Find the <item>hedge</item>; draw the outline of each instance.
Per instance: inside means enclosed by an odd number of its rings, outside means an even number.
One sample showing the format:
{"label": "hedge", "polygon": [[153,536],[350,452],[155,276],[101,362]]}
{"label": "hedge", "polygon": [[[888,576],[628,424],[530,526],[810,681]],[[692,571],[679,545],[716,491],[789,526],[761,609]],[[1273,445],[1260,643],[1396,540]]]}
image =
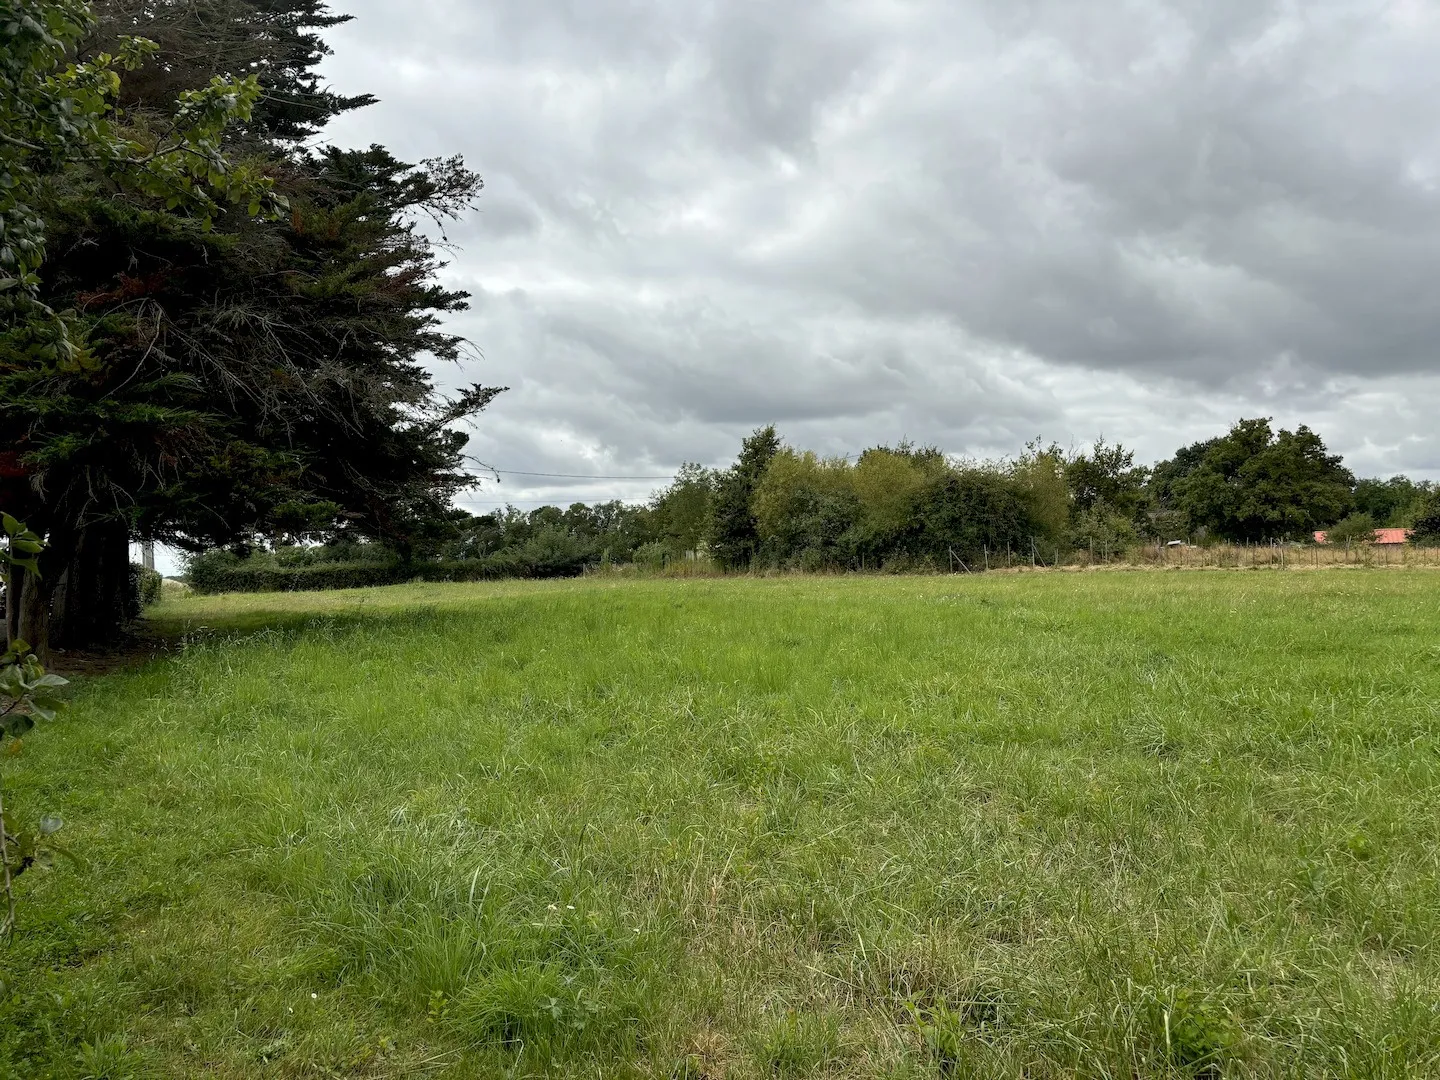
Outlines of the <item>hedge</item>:
{"label": "hedge", "polygon": [[128,604],[132,618],[145,608],[159,601],[163,578],[160,573],[152,569],[148,569],[139,564],[130,563],[129,595]]}
{"label": "hedge", "polygon": [[536,561],[522,558],[507,551],[487,559],[402,563],[355,562],[282,567],[266,562],[241,560],[227,566],[197,561],[186,576],[196,593],[304,591],[382,586],[416,581],[469,581],[510,577],[552,577],[575,576],[582,572],[585,564],[579,560]]}

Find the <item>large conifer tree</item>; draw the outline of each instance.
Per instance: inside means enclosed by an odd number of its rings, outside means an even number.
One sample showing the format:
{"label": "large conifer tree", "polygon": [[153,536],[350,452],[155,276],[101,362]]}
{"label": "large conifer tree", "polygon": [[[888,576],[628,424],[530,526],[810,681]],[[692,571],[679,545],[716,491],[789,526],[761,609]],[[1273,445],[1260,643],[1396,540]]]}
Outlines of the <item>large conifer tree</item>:
{"label": "large conifer tree", "polygon": [[120,93],[126,122],[142,130],[154,125],[177,88],[221,74],[254,74],[266,92],[249,121],[228,134],[230,155],[261,162],[289,209],[276,219],[227,214],[208,228],[152,198],[116,191],[96,173],[72,169],[53,176],[44,208],[51,252],[43,273],[45,300],[56,309],[74,309],[90,345],[91,364],[68,373],[11,363],[0,372],[0,462],[12,473],[6,505],[51,536],[42,589],[54,593],[54,639],[82,646],[115,635],[122,619],[128,542],[136,534],[195,548],[271,536],[354,531],[406,546],[470,479],[461,466],[465,438],[452,424],[482,409],[498,390],[474,386],[447,400],[435,391],[428,364],[457,358],[463,343],[438,325],[442,315],[464,308],[466,296],[437,285],[438,253],[416,220],[464,213],[481,185],[457,158],[407,166],[378,147],[356,151],[300,145],[330,118],[371,99],[338,97],[321,86],[314,69],[326,51],[317,32],[341,20],[312,0],[176,0],[158,3],[106,0],[87,48],[103,51],[107,35],[140,34],[161,45],[153,61],[127,76]]}

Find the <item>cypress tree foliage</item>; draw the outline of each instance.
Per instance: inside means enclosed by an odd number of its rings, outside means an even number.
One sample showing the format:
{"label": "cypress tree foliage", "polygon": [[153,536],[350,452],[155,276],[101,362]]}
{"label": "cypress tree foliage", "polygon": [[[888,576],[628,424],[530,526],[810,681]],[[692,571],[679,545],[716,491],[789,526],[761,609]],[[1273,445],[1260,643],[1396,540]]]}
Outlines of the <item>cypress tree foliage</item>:
{"label": "cypress tree foliage", "polygon": [[317,32],[344,20],[313,0],[175,0],[157,3],[105,0],[86,48],[103,51],[105,33],[139,34],[161,44],[154,60],[127,75],[120,90],[126,121],[145,131],[175,86],[234,71],[253,75],[265,91],[248,121],[227,134],[230,155],[262,166],[289,212],[264,221],[235,213],[207,223],[175,214],[155,198],[117,191],[95,172],[71,169],[53,178],[43,209],[50,243],[41,292],[51,308],[74,310],[89,343],[89,364],[58,373],[23,367],[0,373],[0,460],[24,479],[6,503],[51,537],[43,580],[53,589],[55,642],[81,646],[115,636],[121,625],[111,598],[124,562],[113,555],[134,534],[191,548],[350,532],[384,540],[403,554],[447,511],[452,494],[472,481],[462,466],[466,436],[452,426],[482,410],[500,389],[473,385],[449,397],[438,393],[427,364],[459,358],[465,343],[439,326],[442,316],[465,308],[466,296],[438,285],[439,252],[417,222],[453,219],[469,209],[482,183],[458,158],[407,165],[383,150],[309,149],[298,144],[336,114],[370,101],[332,94],[313,71],[326,50]]}
{"label": "cypress tree foliage", "polygon": [[[44,468],[45,453],[64,455],[63,441],[47,446],[33,438],[35,421],[55,427],[73,412],[66,386],[96,379],[106,360],[88,347],[83,319],[47,304],[42,275],[51,236],[44,211],[53,190],[74,174],[83,174],[115,196],[125,194],[161,203],[171,215],[190,214],[197,227],[209,226],[226,202],[248,204],[252,215],[274,204],[270,180],[226,157],[222,145],[225,126],[247,118],[260,90],[256,79],[213,77],[205,87],[180,94],[158,131],[120,125],[113,106],[123,71],[133,71],[154,49],[153,43],[133,38],[117,40],[114,51],[72,64],[74,48],[93,21],[84,0],[0,0],[0,501],[32,518],[51,537],[38,564],[15,568],[6,583],[6,633],[11,643],[20,636],[44,651],[54,585],[81,556],[81,531],[102,521],[92,513],[96,492],[79,491]],[[114,560],[100,556],[114,547],[95,538],[88,565],[108,568]],[[89,580],[77,564],[72,580]]]}
{"label": "cypress tree foliage", "polygon": [[137,34],[157,43],[159,60],[124,76],[117,103],[129,113],[146,112],[191,87],[204,85],[216,74],[256,77],[263,94],[249,122],[231,131],[231,138],[301,140],[317,134],[332,117],[375,102],[373,95],[342,96],[324,87],[315,69],[331,52],[320,32],[351,21],[352,16],[333,14],[322,0],[103,0],[95,5],[96,22],[79,49],[82,57],[113,49],[116,38]]}

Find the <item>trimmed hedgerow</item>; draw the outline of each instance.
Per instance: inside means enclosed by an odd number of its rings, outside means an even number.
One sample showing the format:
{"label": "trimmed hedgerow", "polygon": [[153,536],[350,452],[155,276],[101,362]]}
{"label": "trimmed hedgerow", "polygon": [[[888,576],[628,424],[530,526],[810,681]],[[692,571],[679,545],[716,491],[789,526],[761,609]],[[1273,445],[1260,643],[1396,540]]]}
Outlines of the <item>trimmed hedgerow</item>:
{"label": "trimmed hedgerow", "polygon": [[485,559],[379,563],[374,562],[322,563],[312,565],[284,566],[261,560],[204,558],[193,561],[185,578],[197,593],[305,591],[383,586],[416,581],[467,581],[511,577],[555,577],[576,576],[584,570],[585,561],[576,559],[535,559],[518,552],[504,552]]}

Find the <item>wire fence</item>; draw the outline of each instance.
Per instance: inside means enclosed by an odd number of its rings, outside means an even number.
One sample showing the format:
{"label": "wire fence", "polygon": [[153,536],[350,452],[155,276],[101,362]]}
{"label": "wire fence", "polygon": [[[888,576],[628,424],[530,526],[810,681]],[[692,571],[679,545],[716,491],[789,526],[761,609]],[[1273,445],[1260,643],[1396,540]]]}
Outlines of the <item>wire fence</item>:
{"label": "wire fence", "polygon": [[1325,545],[1251,544],[1170,545],[1154,543],[1111,548],[1103,543],[1078,550],[1037,540],[1018,548],[1014,546],[971,553],[952,549],[944,559],[897,557],[885,560],[828,561],[814,566],[754,564],[746,570],[728,570],[699,552],[688,552],[682,557],[666,555],[644,563],[612,563],[608,560],[585,570],[586,575],[651,577],[719,577],[736,573],[760,575],[875,573],[972,573],[1031,570],[1083,570],[1091,568],[1304,570],[1337,567],[1440,567],[1440,548],[1414,545],[1340,544]]}
{"label": "wire fence", "polygon": [[1405,544],[1285,544],[1241,544],[1173,545],[1158,543],[1112,548],[1102,543],[1078,550],[1032,542],[1028,550],[995,552],[985,549],[981,566],[957,565],[958,559],[952,561],[952,570],[1035,568],[1084,568],[1092,566],[1127,566],[1163,568],[1266,569],[1286,570],[1344,566],[1369,567],[1440,567],[1440,547]]}

